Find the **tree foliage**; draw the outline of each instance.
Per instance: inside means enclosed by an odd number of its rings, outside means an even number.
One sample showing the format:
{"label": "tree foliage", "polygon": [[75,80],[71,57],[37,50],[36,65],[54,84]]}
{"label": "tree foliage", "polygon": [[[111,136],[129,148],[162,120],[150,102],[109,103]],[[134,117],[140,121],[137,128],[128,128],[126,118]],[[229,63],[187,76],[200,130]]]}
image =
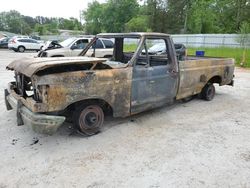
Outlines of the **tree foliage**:
{"label": "tree foliage", "polygon": [[37,32],[41,35],[48,34],[54,34],[58,33],[58,29],[78,30],[82,30],[82,25],[77,19],[73,18],[68,19],[62,18],[51,18],[40,16],[33,18],[29,16],[25,16],[14,10],[12,10],[8,12],[1,12],[0,15],[0,30],[2,31],[6,31],[19,34],[23,34],[28,35],[32,33],[33,32]]}
{"label": "tree foliage", "polygon": [[238,33],[243,22],[250,23],[250,0],[170,0],[145,0],[144,3],[139,5],[137,1],[133,0],[108,0],[107,3],[101,4],[95,1],[89,4],[88,9],[84,12],[83,16],[86,22],[85,27],[87,33],[111,32],[138,31],[146,31],[151,30],[156,32],[175,33]]}
{"label": "tree foliage", "polygon": [[169,33],[238,33],[241,29],[243,23],[250,23],[250,0],[165,0],[140,0],[138,4],[138,0],[107,0],[106,3],[100,3],[96,0],[88,4],[87,10],[83,11],[84,26],[75,18],[66,19],[64,18],[51,18],[40,16],[34,18],[22,15],[18,12],[13,10],[8,12],[0,12],[0,30],[23,34],[29,34],[35,31],[42,35],[43,34],[57,34],[59,29],[80,30],[84,29],[87,34],[94,34],[102,32],[116,32],[149,31]]}
{"label": "tree foliage", "polygon": [[121,32],[125,30],[125,27],[126,23],[136,16],[139,8],[139,6],[136,0],[108,0],[106,4],[101,4],[96,1],[93,2],[88,4],[88,9],[82,13],[85,20],[85,29],[87,33],[95,34],[101,32]]}

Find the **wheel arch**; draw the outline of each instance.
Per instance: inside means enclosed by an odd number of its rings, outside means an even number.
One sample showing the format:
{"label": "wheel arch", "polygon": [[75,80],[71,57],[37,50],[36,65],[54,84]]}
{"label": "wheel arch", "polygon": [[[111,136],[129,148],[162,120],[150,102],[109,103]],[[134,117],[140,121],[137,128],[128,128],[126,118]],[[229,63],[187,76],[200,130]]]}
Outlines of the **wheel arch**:
{"label": "wheel arch", "polygon": [[222,82],[222,77],[218,75],[216,75],[214,76],[213,77],[209,79],[207,83],[218,83],[220,86]]}
{"label": "wheel arch", "polygon": [[106,101],[102,99],[98,98],[90,98],[88,99],[80,100],[73,103],[66,107],[66,109],[70,111],[74,111],[79,107],[83,105],[91,105],[95,104],[100,106],[102,109],[105,115],[106,114],[114,116],[113,115],[113,107]]}
{"label": "wheel arch", "polygon": [[17,47],[18,51],[20,47],[22,47],[26,50],[25,46],[24,45],[20,45]]}

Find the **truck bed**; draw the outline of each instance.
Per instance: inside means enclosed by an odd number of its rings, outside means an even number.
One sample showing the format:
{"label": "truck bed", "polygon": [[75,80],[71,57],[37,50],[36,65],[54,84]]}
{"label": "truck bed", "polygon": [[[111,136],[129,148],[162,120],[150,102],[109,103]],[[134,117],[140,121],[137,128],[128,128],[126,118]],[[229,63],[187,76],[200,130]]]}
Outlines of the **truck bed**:
{"label": "truck bed", "polygon": [[202,89],[211,79],[215,79],[219,85],[226,85],[230,83],[233,78],[234,66],[234,59],[229,58],[207,57],[202,57],[188,56],[185,61],[179,61],[179,72],[180,76],[179,87],[176,99],[180,99],[188,97],[200,93]]}

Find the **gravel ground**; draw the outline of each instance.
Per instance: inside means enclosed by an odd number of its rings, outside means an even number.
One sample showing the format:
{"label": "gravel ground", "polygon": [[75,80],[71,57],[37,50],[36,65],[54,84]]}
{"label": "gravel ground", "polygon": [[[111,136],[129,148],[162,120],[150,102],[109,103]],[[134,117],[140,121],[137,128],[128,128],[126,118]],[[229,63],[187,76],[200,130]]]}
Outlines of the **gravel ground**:
{"label": "gravel ground", "polygon": [[[140,114],[129,118],[108,120],[104,129],[100,134],[90,137],[83,137],[73,133],[69,128],[70,124],[65,124],[53,137],[34,133],[28,126],[16,126],[16,117],[14,111],[6,111],[3,94],[0,98],[0,111],[2,112],[0,121],[0,136],[1,140],[0,149],[0,187],[86,187],[90,188],[97,187],[178,187],[182,188],[189,187],[222,187],[245,188],[250,187],[250,94],[250,70],[236,69],[235,87],[226,86],[222,87],[216,87],[217,93],[213,101],[209,102],[197,99],[184,103],[179,102],[171,106]],[[22,57],[34,56],[36,53],[16,53],[6,50],[0,50],[0,87],[2,91],[13,78],[13,72],[5,70],[5,66],[13,60]]]}

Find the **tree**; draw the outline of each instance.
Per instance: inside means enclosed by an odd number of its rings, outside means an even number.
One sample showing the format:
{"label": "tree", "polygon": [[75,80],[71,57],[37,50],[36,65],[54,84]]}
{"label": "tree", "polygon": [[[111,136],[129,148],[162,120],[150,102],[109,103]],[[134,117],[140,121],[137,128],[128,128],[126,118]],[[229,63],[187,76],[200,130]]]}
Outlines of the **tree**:
{"label": "tree", "polygon": [[45,26],[46,25],[44,25],[37,23],[35,26],[34,31],[39,33],[39,35],[43,35],[47,34],[48,31],[47,30]]}
{"label": "tree", "polygon": [[88,9],[87,10],[83,12],[83,17],[85,20],[85,31],[90,34],[96,34],[101,32],[103,27],[102,23],[103,21],[104,6],[106,5],[102,4],[98,3],[100,2],[94,1],[93,3],[89,3],[88,5]]}
{"label": "tree", "polygon": [[247,48],[250,47],[250,23],[246,22],[243,22],[240,27],[239,35],[240,33],[238,40],[242,47],[243,47],[243,51],[242,58],[240,65],[243,66],[246,64],[246,56]]}
{"label": "tree", "polygon": [[134,16],[135,18],[139,9],[139,5],[136,0],[108,0],[106,4],[101,4],[96,1],[92,3],[88,4],[88,6],[87,10],[83,12],[83,16],[85,20],[85,29],[87,33],[95,34],[101,32],[124,32],[125,30],[125,24],[130,21]]}
{"label": "tree", "polygon": [[215,3],[214,9],[214,13],[216,16],[216,23],[219,28],[221,33],[235,33],[239,31],[240,29],[240,25],[244,22],[250,22],[250,10],[249,12],[250,6],[250,1],[248,0],[215,0],[214,5]]}
{"label": "tree", "polygon": [[148,17],[146,16],[136,16],[138,17],[133,17],[130,21],[125,24],[125,31],[128,32],[144,32],[148,31]]}
{"label": "tree", "polygon": [[12,10],[8,12],[2,12],[1,15],[1,19],[3,30],[15,33],[22,33],[22,27],[23,21],[22,17],[20,13],[14,10]]}
{"label": "tree", "polygon": [[166,30],[166,25],[167,19],[166,21],[167,6],[167,2],[162,0],[148,0],[147,2],[148,6],[148,10],[147,10],[149,18],[149,27],[150,27],[152,31],[157,32],[165,32]]}
{"label": "tree", "polygon": [[104,6],[103,23],[103,27],[106,32],[124,32],[125,30],[125,24],[131,19],[136,16],[139,9],[139,5],[136,0],[109,0],[105,7]]}

